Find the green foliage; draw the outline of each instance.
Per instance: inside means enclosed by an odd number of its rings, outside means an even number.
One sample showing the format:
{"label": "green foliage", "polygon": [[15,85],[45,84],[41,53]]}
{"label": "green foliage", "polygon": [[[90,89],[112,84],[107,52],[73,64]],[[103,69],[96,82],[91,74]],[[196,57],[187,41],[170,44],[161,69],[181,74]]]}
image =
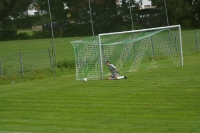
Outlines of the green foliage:
{"label": "green foliage", "polygon": [[[62,20],[68,22],[74,22],[79,25],[68,24],[63,27],[63,28],[67,30],[63,32],[63,36],[80,36],[85,35],[83,36],[92,35],[90,19],[90,14],[88,13],[89,9],[88,2],[87,0],[78,0],[80,1],[68,0],[66,5],[70,8],[66,10],[64,10],[63,2],[66,2],[62,0],[58,0],[56,1],[54,0],[50,2],[51,6],[51,10],[53,18],[53,22],[54,21]],[[131,23],[130,20],[130,16],[129,9],[126,7],[129,6],[125,3],[123,4],[124,6],[123,8],[118,10],[122,10],[123,10],[121,14],[118,15],[118,11],[115,1],[91,1],[92,12],[91,10],[93,21],[95,34],[108,32],[115,31],[122,31],[120,30],[125,29],[129,30],[133,28],[130,28]],[[47,10],[48,8],[47,3],[42,0],[38,1],[43,8]],[[129,16],[127,22],[123,22],[123,15]],[[67,14],[71,13],[71,17],[67,17]],[[131,4],[135,4],[134,0],[133,2],[132,0]],[[78,31],[83,30],[80,32]],[[137,20],[136,17],[135,20]]]}
{"label": "green foliage", "polygon": [[[48,17],[49,16],[37,16],[35,17],[31,17],[19,18],[13,21],[13,22],[15,26],[15,28],[20,29],[30,29],[33,27],[31,26],[40,25],[44,26],[44,24],[48,23],[50,21]],[[4,22],[4,25],[10,21],[11,20],[8,20]],[[10,24],[7,24],[7,28],[8,26]]]}
{"label": "green foliage", "polygon": [[66,59],[58,62],[57,63],[57,68],[62,68],[71,69],[75,69],[75,63],[74,59],[71,60],[67,59],[69,60]]}
{"label": "green foliage", "polygon": [[15,19],[20,14],[25,11],[26,11],[28,6],[31,2],[32,1],[26,0],[27,1],[21,0],[1,0],[0,3],[0,21],[2,21],[7,18],[8,18],[9,15],[13,16]]}
{"label": "green foliage", "polygon": [[38,32],[33,32],[33,35],[30,37],[33,39],[40,39],[47,38],[51,38],[51,33],[48,31],[36,31]]}
{"label": "green foliage", "polygon": [[[199,27],[200,19],[199,18],[200,11],[199,13],[200,2],[199,2],[196,0],[194,0],[194,3],[192,4],[193,1],[189,0],[165,0],[167,5],[167,11],[170,25],[181,24],[183,28],[195,27]],[[153,5],[157,5],[157,7],[161,7],[161,8],[165,9],[163,0],[155,0],[154,2],[153,0]]]}
{"label": "green foliage", "polygon": [[[89,11],[88,0],[76,0],[78,1],[70,0],[65,1],[63,0],[51,0],[50,2],[53,21],[59,22],[64,21],[67,23],[72,22],[79,25],[67,24],[62,25],[62,32],[59,37],[62,36],[86,36],[92,34],[91,30],[90,17]],[[116,5],[115,0],[111,1],[106,1],[94,0],[96,1],[91,0],[91,10],[93,21],[95,34],[115,31],[128,30],[132,29],[131,23],[129,6],[129,2],[124,0],[122,6],[120,7]],[[0,19],[3,23],[3,28],[6,29],[31,29],[31,26],[36,25],[42,25],[49,22],[49,15],[40,16],[34,17],[27,17],[22,15],[21,17],[26,17],[24,18],[18,18],[22,12],[26,11],[28,6],[32,1],[28,1],[18,0],[19,1],[11,0],[4,0],[0,2]],[[194,0],[194,3],[192,4],[191,0],[166,0],[169,22],[170,25],[181,24],[183,28],[194,27],[196,28],[200,26],[200,9],[199,11],[200,3],[198,0]],[[134,26],[135,29],[142,27],[140,22],[138,22],[138,17],[136,13],[138,9],[139,4],[135,1],[131,0],[130,3],[135,6],[132,10]],[[39,4],[41,9],[48,11],[48,5],[47,1],[40,0],[35,1]],[[159,8],[165,9],[163,0],[154,0],[152,5],[156,5]],[[157,24],[156,21],[153,21],[152,27],[156,26],[162,26],[167,24],[161,23]],[[160,19],[164,22],[166,22],[165,11],[163,9],[163,14]],[[63,2],[67,2],[68,9],[64,10]],[[13,21],[7,16],[12,15],[15,19]],[[155,18],[150,18],[154,20]],[[84,24],[80,26],[83,22]],[[69,13],[71,16],[69,17]]]}
{"label": "green foliage", "polygon": [[31,81],[34,80],[38,79],[42,79],[46,77],[48,77],[52,75],[52,69],[46,68],[48,69],[35,70],[27,72],[26,73],[23,77],[21,73],[17,73],[9,75],[4,76],[0,76],[0,85],[5,84],[9,84],[13,82]]}
{"label": "green foliage", "polygon": [[17,34],[17,39],[20,40],[25,40],[29,38],[30,38],[30,37],[27,32],[21,32]]}
{"label": "green foliage", "polygon": [[191,20],[187,19],[184,19],[182,22],[182,26],[187,29],[192,28],[192,25]]}
{"label": "green foliage", "polygon": [[0,30],[0,41],[9,40],[15,40],[17,36],[17,31],[15,30]]}
{"label": "green foliage", "polygon": [[66,36],[70,37],[83,36],[91,36],[92,34],[91,26],[88,22],[87,24],[67,24],[65,28],[66,29],[63,29],[62,33],[62,37],[66,37]]}

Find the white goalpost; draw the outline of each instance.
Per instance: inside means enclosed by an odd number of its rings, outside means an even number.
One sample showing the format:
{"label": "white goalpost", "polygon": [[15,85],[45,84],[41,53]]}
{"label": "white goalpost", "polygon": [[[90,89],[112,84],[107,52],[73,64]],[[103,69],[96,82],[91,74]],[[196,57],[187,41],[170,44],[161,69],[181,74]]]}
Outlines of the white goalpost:
{"label": "white goalpost", "polygon": [[181,35],[181,28],[180,25],[170,26],[154,28],[128,31],[118,32],[99,34],[98,37],[92,38],[87,38],[82,40],[76,41],[71,42],[73,46],[75,54],[76,70],[76,80],[81,80],[86,77],[88,80],[103,79],[109,72],[104,64],[105,61],[108,60],[112,63],[116,65],[120,72],[121,73],[136,71],[144,69],[148,69],[160,67],[164,67],[176,65],[177,66],[183,66],[182,40]]}

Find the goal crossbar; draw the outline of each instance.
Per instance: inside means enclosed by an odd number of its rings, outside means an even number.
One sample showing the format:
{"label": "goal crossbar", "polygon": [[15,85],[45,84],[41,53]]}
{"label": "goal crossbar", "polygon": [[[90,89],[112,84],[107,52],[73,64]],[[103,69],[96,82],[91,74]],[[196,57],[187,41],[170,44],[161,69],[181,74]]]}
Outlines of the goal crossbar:
{"label": "goal crossbar", "polygon": [[126,31],[118,32],[106,33],[98,34],[98,36],[112,35],[120,34],[127,33],[132,33],[144,31],[149,31],[161,29],[171,28],[180,27],[180,25],[175,25],[171,26],[167,26],[163,27],[152,28],[137,30]]}

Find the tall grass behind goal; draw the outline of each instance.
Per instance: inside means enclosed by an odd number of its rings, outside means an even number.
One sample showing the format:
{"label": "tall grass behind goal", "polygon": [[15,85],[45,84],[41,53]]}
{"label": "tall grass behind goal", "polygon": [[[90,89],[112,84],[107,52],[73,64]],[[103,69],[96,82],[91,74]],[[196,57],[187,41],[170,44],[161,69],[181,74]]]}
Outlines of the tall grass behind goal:
{"label": "tall grass behind goal", "polygon": [[103,77],[110,74],[106,67],[104,63],[107,59],[119,69],[120,73],[132,72],[144,69],[148,69],[160,67],[174,66],[174,65],[182,67],[183,63],[182,42],[180,25],[176,25],[174,26],[161,27],[155,28],[129,31],[119,32],[100,34],[95,38],[89,38],[77,41],[72,42],[74,49],[75,53],[76,67],[76,79],[81,80],[85,77],[89,79],[103,79]]}

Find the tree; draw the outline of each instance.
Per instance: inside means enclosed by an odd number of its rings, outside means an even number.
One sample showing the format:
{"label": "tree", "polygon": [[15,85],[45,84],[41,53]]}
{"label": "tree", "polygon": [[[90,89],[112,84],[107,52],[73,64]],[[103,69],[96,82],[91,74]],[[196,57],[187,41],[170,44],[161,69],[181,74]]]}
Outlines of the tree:
{"label": "tree", "polygon": [[[175,24],[182,24],[186,26],[187,24],[187,26],[191,26],[191,24],[192,10],[193,9],[192,6],[191,0],[166,0],[168,17],[169,19],[169,23],[170,25]],[[158,6],[159,7],[163,7],[161,8],[165,9],[164,6],[164,0],[154,0],[153,3],[153,4]]]}
{"label": "tree", "polygon": [[[124,21],[129,23],[130,27],[131,27],[132,23],[131,25],[133,19],[133,25],[136,25],[137,23],[138,18],[137,17],[137,12],[140,6],[141,4],[142,6],[142,0],[141,0],[137,2],[134,0],[124,0],[120,1],[123,2],[117,6],[117,13],[118,17],[120,17],[123,22],[121,23],[124,23]],[[131,18],[131,16],[132,17],[132,21]],[[134,28],[133,27],[131,28],[130,29]]]}
{"label": "tree", "polygon": [[192,12],[192,16],[193,24],[195,27],[200,27],[200,9],[199,11],[200,7],[200,0],[193,0],[192,5],[192,10],[193,8]]}
{"label": "tree", "polygon": [[12,0],[14,1],[8,0],[2,0],[4,1],[0,1],[0,21],[1,21],[7,17],[8,17],[9,14],[11,10],[14,6],[16,1]]}
{"label": "tree", "polygon": [[[77,19],[79,12],[80,14],[80,9],[84,6],[86,5],[86,0],[49,0],[50,5],[51,9],[52,18],[55,20],[63,20],[67,19],[67,15],[70,13],[71,13],[71,17],[75,20]],[[48,5],[48,1],[46,0],[37,0],[37,2],[41,7],[43,9],[48,11],[49,9]],[[67,5],[68,9],[64,9],[64,4]]]}
{"label": "tree", "polygon": [[30,0],[25,0],[27,1],[21,0],[2,0],[4,1],[0,1],[0,21],[2,21],[7,18],[8,18],[9,15],[14,16],[12,17],[16,17],[19,16],[22,12],[26,11],[28,7],[31,2]]}
{"label": "tree", "polygon": [[[90,0],[91,6],[91,10],[94,23],[97,32],[107,32],[115,29],[119,29],[122,27],[121,24],[123,20],[123,15],[124,13],[128,12],[128,14],[130,14],[127,5],[127,3],[124,3],[124,5],[121,9],[117,8],[117,6],[115,0]],[[67,14],[71,14],[70,20],[76,23],[88,23],[88,25],[90,21],[89,4],[88,0],[51,0],[50,2],[51,8],[51,12],[54,20],[58,21],[59,20],[66,20],[68,19]],[[38,0],[38,2],[44,9],[48,10],[48,3],[43,0]],[[64,10],[64,7],[63,3],[67,3],[68,8],[70,9]],[[123,10],[122,14],[118,14],[118,10]],[[134,0],[130,1],[134,2]]]}

